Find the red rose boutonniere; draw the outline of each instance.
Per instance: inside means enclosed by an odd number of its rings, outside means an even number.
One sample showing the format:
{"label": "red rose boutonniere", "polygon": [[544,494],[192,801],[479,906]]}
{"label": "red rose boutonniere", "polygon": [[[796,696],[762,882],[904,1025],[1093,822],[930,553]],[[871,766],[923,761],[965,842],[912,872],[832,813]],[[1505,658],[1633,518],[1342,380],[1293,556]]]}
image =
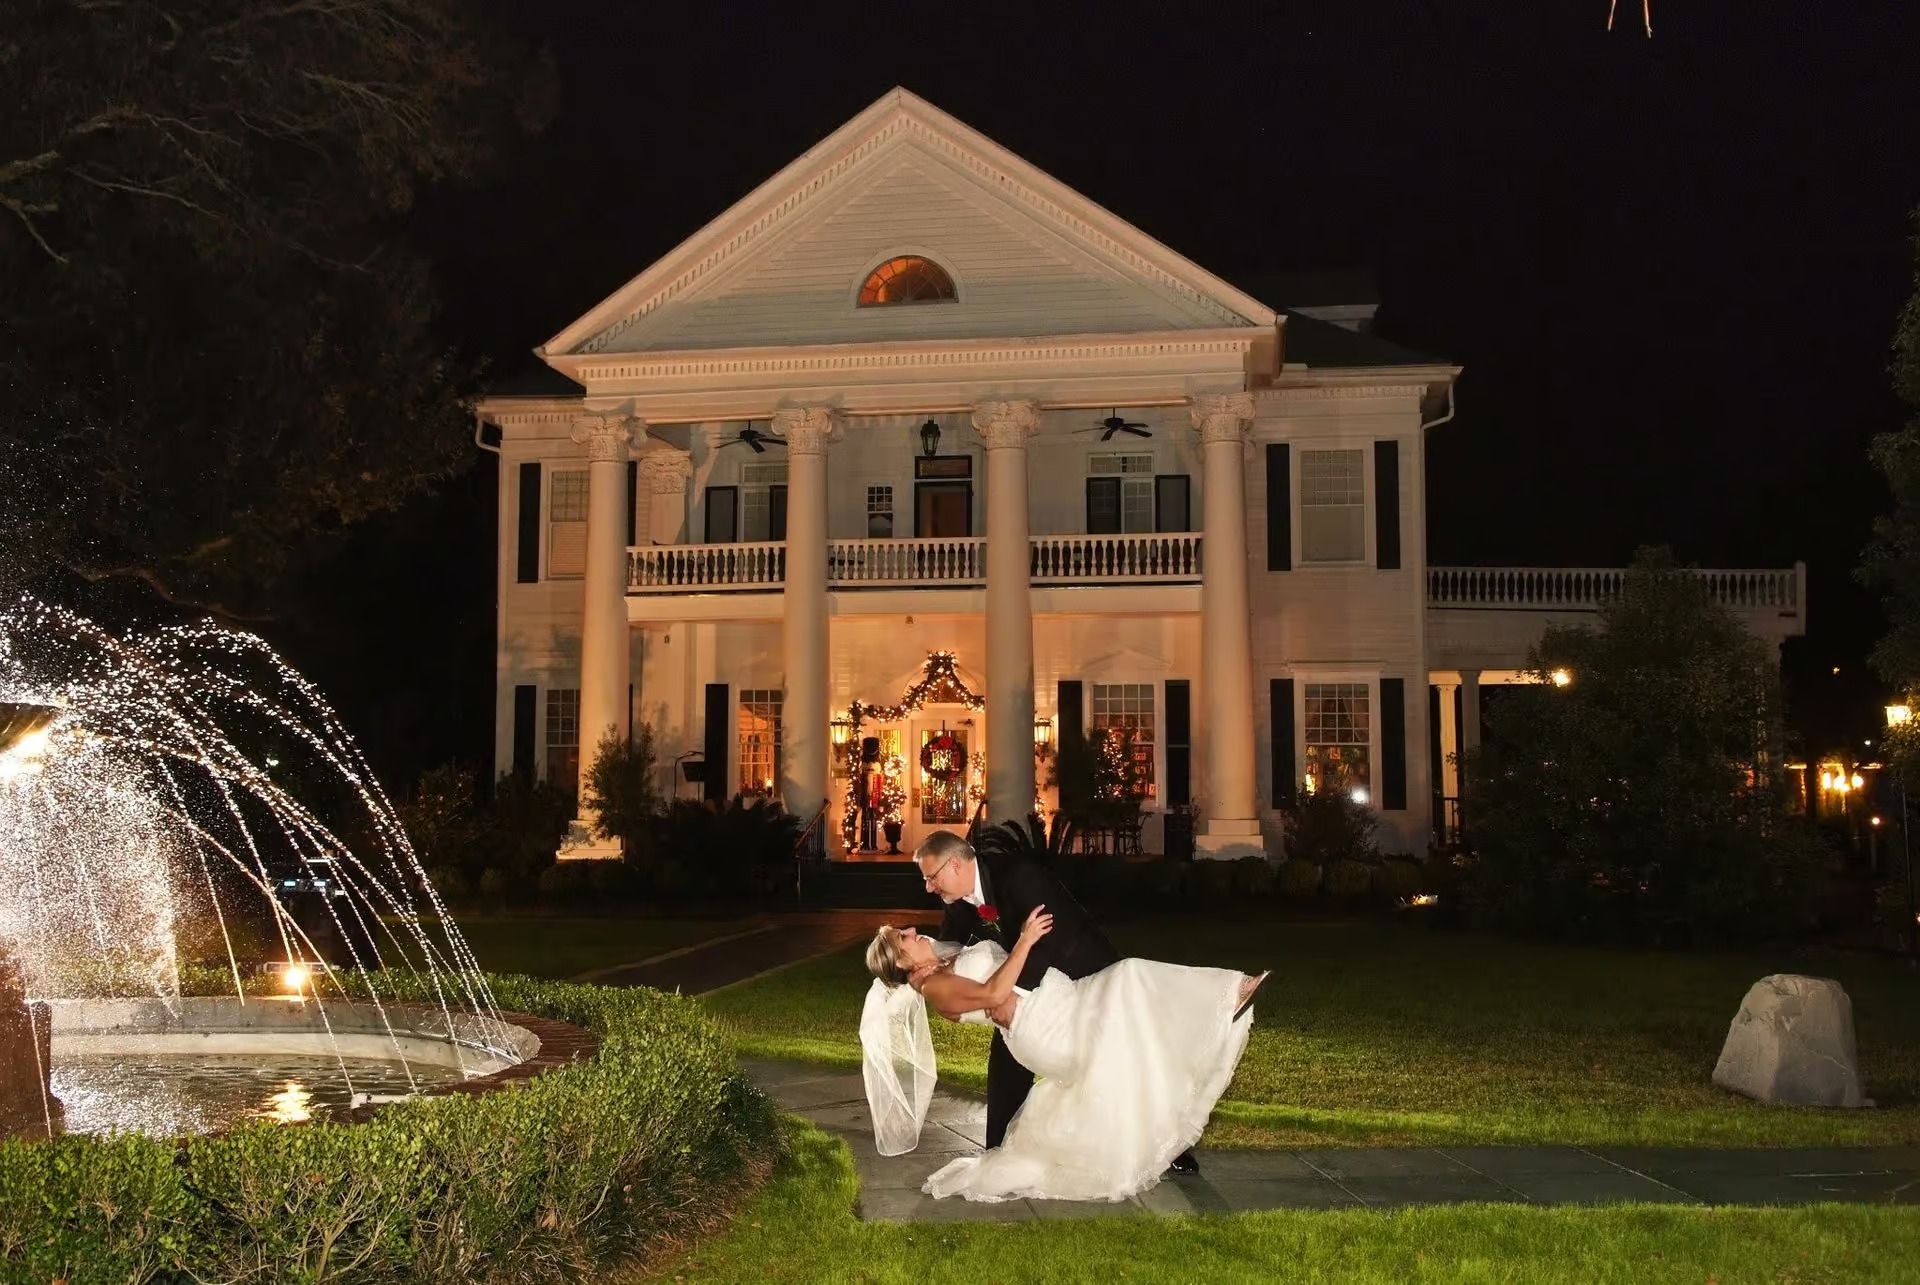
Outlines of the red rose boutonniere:
{"label": "red rose boutonniere", "polygon": [[982,922],[990,925],[997,924],[999,917],[999,912],[995,906],[984,903],[977,907],[977,915]]}

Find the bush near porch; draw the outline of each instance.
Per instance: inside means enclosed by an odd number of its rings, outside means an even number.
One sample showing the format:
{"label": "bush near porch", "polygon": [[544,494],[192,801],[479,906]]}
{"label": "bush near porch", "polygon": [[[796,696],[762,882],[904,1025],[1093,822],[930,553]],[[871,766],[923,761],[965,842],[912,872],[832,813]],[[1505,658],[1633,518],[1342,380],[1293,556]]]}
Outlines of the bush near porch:
{"label": "bush near porch", "polygon": [[1514,690],[1493,708],[1486,741],[1465,759],[1466,812],[1478,861],[1465,890],[1474,921],[1518,933],[1672,945],[1795,937],[1815,927],[1825,849],[1811,828],[1786,812],[1777,663],[1731,612],[1715,603],[1700,578],[1682,573],[1662,550],[1639,555],[1617,598],[1601,608],[1597,629],[1549,629],[1529,657],[1535,685]]}

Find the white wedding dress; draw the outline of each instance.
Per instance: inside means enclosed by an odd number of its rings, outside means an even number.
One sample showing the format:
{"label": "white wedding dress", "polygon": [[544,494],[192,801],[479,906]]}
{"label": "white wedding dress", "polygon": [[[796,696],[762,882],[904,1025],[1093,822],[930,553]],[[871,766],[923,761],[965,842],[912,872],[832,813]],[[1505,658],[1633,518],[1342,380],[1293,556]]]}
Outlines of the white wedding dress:
{"label": "white wedding dress", "polygon": [[[1197,1141],[1246,1048],[1252,1012],[1233,1022],[1243,973],[1129,958],[1078,981],[1050,968],[1037,988],[1021,995],[1011,1027],[1002,1032],[1011,1053],[1038,1077],[1029,1095],[1010,1123],[1001,1147],[955,1160],[932,1175],[922,1189],[935,1197],[958,1195],[977,1202],[1030,1198],[1116,1202],[1154,1186],[1172,1160]],[[997,943],[983,942],[960,951],[953,964],[957,974],[985,983],[1006,956]],[[990,1022],[983,1012],[964,1014],[961,1021]]]}

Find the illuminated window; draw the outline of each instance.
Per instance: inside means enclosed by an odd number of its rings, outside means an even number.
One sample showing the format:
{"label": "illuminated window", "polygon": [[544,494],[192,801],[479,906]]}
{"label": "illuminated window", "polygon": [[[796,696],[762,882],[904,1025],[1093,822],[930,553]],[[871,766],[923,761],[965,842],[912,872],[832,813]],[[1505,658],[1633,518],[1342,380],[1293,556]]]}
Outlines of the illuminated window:
{"label": "illuminated window", "polygon": [[893,488],[889,485],[867,487],[868,539],[892,538],[894,531]]}
{"label": "illuminated window", "polygon": [[944,270],[930,260],[917,256],[900,256],[888,260],[872,271],[861,288],[857,305],[864,307],[896,304],[953,301],[957,297],[953,281]]}
{"label": "illuminated window", "polygon": [[1304,733],[1307,788],[1309,792],[1344,791],[1370,788],[1370,688],[1368,683],[1307,683],[1304,689]]}
{"label": "illuminated window", "polygon": [[748,796],[770,797],[775,792],[780,765],[780,751],[783,692],[778,689],[748,689],[741,692],[738,721],[740,776],[741,793]]}
{"label": "illuminated window", "polygon": [[1150,798],[1156,794],[1154,770],[1155,719],[1154,714],[1154,683],[1138,684],[1093,684],[1091,696],[1091,729],[1106,730],[1114,738],[1130,732],[1138,780],[1146,796]]}

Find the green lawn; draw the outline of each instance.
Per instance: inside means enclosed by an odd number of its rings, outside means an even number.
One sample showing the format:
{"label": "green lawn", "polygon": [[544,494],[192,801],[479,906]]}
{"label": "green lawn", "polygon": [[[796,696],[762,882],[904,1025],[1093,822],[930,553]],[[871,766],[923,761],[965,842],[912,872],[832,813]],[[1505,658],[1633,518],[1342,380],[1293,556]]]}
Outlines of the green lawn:
{"label": "green lawn", "polygon": [[[1112,935],[1124,953],[1191,963],[1277,970],[1264,992],[1250,1049],[1208,1132],[1210,1144],[1248,1146],[1538,1143],[1713,1146],[1920,1143],[1920,976],[1892,960],[1792,954],[1679,954],[1564,947],[1439,932],[1379,921],[1297,923],[1182,915],[1114,923]],[[1803,972],[1840,979],[1852,998],[1866,1090],[1881,1108],[1855,1112],[1764,1107],[1711,1087],[1709,1076],[1732,1017],[1750,983],[1772,972]],[[746,1054],[858,1065],[858,1001],[867,984],[858,949],[851,950],[716,994],[706,1002]],[[982,1028],[934,1022],[942,1080],[975,1088],[983,1083],[988,1039]]]}
{"label": "green lawn", "polygon": [[903,1285],[982,1282],[1251,1281],[1401,1282],[1406,1280],[1496,1282],[1793,1281],[1908,1282],[1920,1257],[1920,1209],[1832,1205],[1772,1210],[1632,1205],[1585,1209],[1464,1205],[1381,1211],[1287,1211],[1227,1216],[1134,1217],[1016,1224],[864,1224],[853,1217],[857,1181],[845,1144],[797,1120],[789,1125],[789,1151],[772,1180],[720,1234],[643,1280],[662,1282],[899,1282]]}
{"label": "green lawn", "polygon": [[736,918],[706,920],[627,917],[555,917],[459,914],[454,919],[484,970],[568,979],[588,971],[639,961],[678,948],[745,930],[747,922]]}

